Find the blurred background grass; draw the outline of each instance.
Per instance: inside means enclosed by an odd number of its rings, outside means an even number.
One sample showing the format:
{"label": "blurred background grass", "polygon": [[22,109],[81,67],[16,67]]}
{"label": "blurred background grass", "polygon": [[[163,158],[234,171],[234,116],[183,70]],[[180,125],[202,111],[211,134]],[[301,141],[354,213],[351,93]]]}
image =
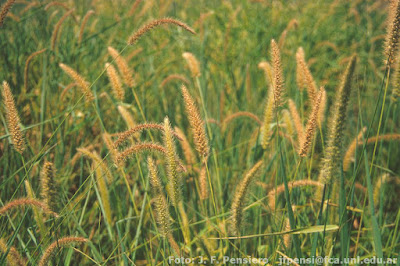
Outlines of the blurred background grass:
{"label": "blurred background grass", "polygon": [[[7,239],[19,235],[12,244],[34,265],[46,246],[60,236],[77,235],[89,238],[90,244],[78,247],[83,254],[72,253],[72,248],[59,252],[53,262],[60,265],[96,263],[106,265],[160,263],[172,253],[159,236],[154,218],[147,175],[146,157],[142,155],[128,160],[122,172],[113,167],[101,136],[103,132],[115,133],[128,129],[118,110],[118,105],[126,106],[137,124],[149,121],[159,123],[168,115],[172,125],[181,128],[190,137],[180,91],[181,82],[172,81],[162,88],[160,83],[171,74],[182,74],[189,80],[188,91],[201,103],[196,83],[181,53],[192,52],[199,61],[201,68],[200,84],[208,117],[220,122],[229,115],[239,111],[249,111],[262,118],[269,85],[258,63],[269,59],[270,39],[279,41],[285,80],[285,100],[291,98],[297,103],[303,122],[307,121],[309,108],[301,103],[307,98],[297,89],[295,52],[302,46],[311,71],[318,85],[325,86],[328,97],[328,108],[332,106],[340,78],[351,55],[356,53],[358,58],[343,145],[347,147],[363,126],[369,126],[372,120],[371,137],[379,130],[374,108],[382,104],[378,100],[385,74],[383,47],[387,3],[383,1],[206,1],[143,1],[132,11],[133,1],[125,0],[111,1],[62,1],[66,6],[76,10],[63,22],[54,50],[50,49],[54,26],[67,10],[58,5],[45,9],[49,1],[20,1],[15,4],[0,31],[0,79],[10,83],[30,148],[22,156],[13,151],[7,136],[4,106],[1,107],[0,148],[0,174],[1,204],[26,195],[22,179],[28,178],[39,197],[39,172],[45,159],[54,162],[57,174],[60,219],[47,221],[45,238],[41,234],[30,210],[0,218],[0,236]],[[316,179],[328,122],[324,123],[315,140],[314,152],[297,169],[300,160],[291,142],[274,135],[279,141],[264,152],[258,141],[259,127],[252,119],[240,118],[230,123],[225,130],[211,122],[211,145],[214,152],[209,160],[209,176],[214,189],[215,207],[211,199],[201,202],[198,195],[197,172],[190,173],[184,177],[184,203],[190,222],[192,241],[189,246],[185,244],[177,221],[180,216],[173,212],[174,235],[183,253],[190,257],[231,255],[276,258],[282,253],[292,258],[298,256],[293,246],[282,246],[282,236],[259,237],[234,241],[207,239],[227,235],[229,212],[235,187],[249,168],[260,159],[265,160],[265,166],[249,196],[249,205],[242,234],[249,235],[284,231],[287,215],[284,196],[277,198],[277,210],[271,210],[265,195],[274,187],[281,184],[284,172],[289,180]],[[335,256],[356,255],[370,257],[376,254],[368,209],[369,202],[362,190],[353,191],[353,179],[366,188],[366,160],[355,161],[350,171],[344,174],[346,203],[357,211],[349,211],[345,221],[338,208],[339,198],[332,192],[331,208],[324,223],[349,226],[349,233],[339,238],[337,233],[318,234],[318,246],[312,246],[312,234],[300,235],[296,245],[304,255],[314,253]],[[399,148],[396,141],[379,143],[371,175],[375,187],[383,173],[393,176],[390,186],[382,186],[380,201],[375,204],[385,256],[397,258],[399,237],[397,231],[399,218],[398,199]],[[109,163],[114,179],[108,189],[113,218],[110,225],[105,224],[89,159],[77,156],[78,147],[90,147]],[[117,48],[134,71],[135,88],[125,88],[125,100],[122,104],[113,96],[108,78],[104,73],[104,63],[113,61],[107,52],[108,45]],[[295,188],[290,192],[292,204],[296,205],[296,228],[316,225],[321,202],[314,196],[315,188]],[[174,26],[162,27],[149,32],[134,45],[125,47],[129,35],[148,21],[166,16],[180,19],[196,30],[195,37]],[[61,92],[72,80],[59,68],[59,62],[69,65],[91,83],[96,99],[92,106],[80,101],[81,93],[75,86],[62,97]],[[395,102],[389,113],[385,110],[385,127],[380,133],[397,133],[399,108]],[[44,47],[47,51],[33,59],[29,67],[28,90],[24,91],[24,67],[28,56]],[[82,42],[78,43],[81,20],[89,9],[96,11],[85,26]],[[161,134],[143,133],[141,139],[161,141]],[[373,144],[366,147],[368,159],[372,158]],[[339,249],[346,241],[350,244],[345,252]],[[283,153],[284,161],[279,158],[280,148]],[[159,166],[160,175],[164,177],[164,170]]]}

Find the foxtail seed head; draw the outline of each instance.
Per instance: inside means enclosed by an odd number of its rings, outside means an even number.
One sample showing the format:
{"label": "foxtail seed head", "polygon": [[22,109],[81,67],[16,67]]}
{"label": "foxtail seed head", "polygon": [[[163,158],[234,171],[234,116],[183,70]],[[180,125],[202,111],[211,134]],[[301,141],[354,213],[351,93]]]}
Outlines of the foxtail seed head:
{"label": "foxtail seed head", "polygon": [[171,126],[168,117],[165,117],[164,122],[164,145],[166,152],[166,172],[169,183],[170,195],[172,200],[172,204],[176,207],[182,198],[181,183],[181,177],[177,170],[177,157],[175,144]]}
{"label": "foxtail seed head", "polygon": [[356,56],[354,55],[351,59],[343,76],[339,89],[337,93],[336,100],[332,114],[332,117],[330,123],[329,132],[324,157],[321,164],[319,179],[320,183],[328,184],[336,174],[339,167],[339,163],[341,156],[341,148],[344,128],[345,126],[346,116],[348,103],[351,91],[351,82],[355,68],[356,62]]}
{"label": "foxtail seed head", "polygon": [[81,237],[77,237],[67,236],[69,237],[65,237],[58,239],[48,246],[46,250],[44,252],[38,264],[40,266],[47,266],[50,259],[54,254],[54,253],[59,247],[63,247],[76,243],[84,243],[88,241],[88,239]]}
{"label": "foxtail seed head", "polygon": [[154,28],[164,24],[174,24],[188,31],[193,34],[196,34],[194,30],[190,27],[184,23],[178,20],[171,18],[164,18],[160,19],[154,20],[147,24],[143,26],[138,30],[131,35],[128,39],[128,45],[132,45],[136,43],[143,35]]}
{"label": "foxtail seed head", "polygon": [[120,78],[114,66],[109,63],[107,63],[106,62],[105,67],[107,71],[107,75],[111,83],[111,86],[115,95],[115,96],[118,100],[123,101],[124,99],[125,91],[123,90]]}
{"label": "foxtail seed head", "polygon": [[310,116],[306,126],[305,133],[301,140],[299,150],[299,155],[302,157],[306,157],[310,148],[312,141],[312,139],[315,133],[318,122],[318,117],[320,105],[322,97],[322,91],[321,89],[318,93],[317,98],[314,102],[312,110],[310,114]]}
{"label": "foxtail seed head", "polygon": [[9,86],[7,82],[3,80],[3,88],[2,92],[3,102],[5,106],[6,110],[7,125],[10,133],[13,145],[15,150],[21,154],[22,154],[26,147],[25,139],[21,130],[20,124],[20,120],[15,104],[13,95]]}
{"label": "foxtail seed head", "polygon": [[206,135],[204,123],[201,117],[197,107],[194,101],[188,91],[184,85],[182,85],[182,93],[184,101],[186,113],[191,127],[192,132],[194,136],[194,141],[196,148],[197,152],[199,153],[201,157],[205,158],[208,156],[210,148],[209,147],[208,140]]}
{"label": "foxtail seed head", "polygon": [[271,42],[271,56],[272,62],[273,78],[273,82],[274,102],[275,108],[277,108],[282,105],[282,98],[284,83],[282,66],[281,62],[280,51],[278,46],[274,39]]}
{"label": "foxtail seed head", "polygon": [[201,74],[200,69],[200,65],[198,61],[195,56],[192,53],[186,52],[182,55],[185,60],[186,60],[190,70],[193,77],[199,77]]}
{"label": "foxtail seed head", "polygon": [[244,213],[243,215],[245,204],[246,206],[245,200],[249,190],[250,186],[256,175],[262,167],[263,162],[259,161],[249,170],[243,179],[237,187],[235,192],[234,197],[231,208],[232,216],[231,215],[232,221],[232,230],[235,235],[240,235],[240,231],[242,223],[244,218]]}
{"label": "foxtail seed head", "polygon": [[171,230],[171,217],[169,211],[169,206],[166,198],[163,191],[162,183],[158,175],[157,167],[154,161],[151,157],[148,157],[147,164],[148,162],[149,177],[154,197],[156,217],[160,232],[163,237],[167,237]]}
{"label": "foxtail seed head", "polygon": [[67,75],[69,75],[78,85],[81,89],[85,97],[87,102],[90,102],[94,100],[94,96],[91,90],[90,89],[89,84],[88,82],[84,80],[85,79],[74,70],[68,66],[62,63],[59,64],[59,65]]}

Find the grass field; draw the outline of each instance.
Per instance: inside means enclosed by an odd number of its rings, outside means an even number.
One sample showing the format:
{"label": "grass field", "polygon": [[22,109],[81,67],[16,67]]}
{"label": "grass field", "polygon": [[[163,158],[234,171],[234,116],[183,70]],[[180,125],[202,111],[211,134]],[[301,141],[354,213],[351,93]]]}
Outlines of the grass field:
{"label": "grass field", "polygon": [[400,128],[400,54],[398,50],[400,19],[399,1],[367,0],[328,0],[310,1],[236,0],[230,1],[118,0],[0,1],[0,80],[1,84],[0,125],[0,265],[159,265],[183,262],[179,258],[187,258],[188,264],[224,262],[234,264],[226,258],[254,258],[254,265],[273,265],[284,258],[295,265],[304,264],[295,259],[320,256],[329,258],[392,259],[400,266],[400,199]]}

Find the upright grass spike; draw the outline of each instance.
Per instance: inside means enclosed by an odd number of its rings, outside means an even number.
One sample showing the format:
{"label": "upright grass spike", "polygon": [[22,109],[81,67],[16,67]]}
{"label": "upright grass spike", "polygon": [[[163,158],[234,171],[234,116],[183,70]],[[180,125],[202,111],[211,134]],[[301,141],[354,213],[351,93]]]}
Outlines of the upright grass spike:
{"label": "upright grass spike", "polygon": [[269,146],[270,142],[271,134],[272,136],[271,123],[273,122],[274,118],[274,112],[275,108],[274,101],[274,94],[272,85],[271,85],[268,93],[268,97],[265,106],[263,121],[261,129],[261,138],[262,136],[261,142],[262,148],[265,149]]}
{"label": "upright grass spike", "polygon": [[2,7],[0,13],[0,27],[2,27],[4,23],[4,21],[9,11],[12,7],[15,2],[15,0],[8,0]]}
{"label": "upright grass spike", "polygon": [[186,61],[189,67],[191,73],[194,78],[198,77],[201,75],[200,68],[200,64],[199,62],[193,54],[189,52],[184,52],[182,55],[183,57]]}
{"label": "upright grass spike", "polygon": [[335,104],[334,105],[330,122],[328,137],[324,155],[321,164],[318,180],[322,183],[329,184],[334,176],[335,176],[339,168],[341,157],[341,151],[343,132],[344,131],[347,113],[347,106],[349,101],[351,90],[351,83],[356,64],[356,56],[353,55],[345,71],[339,88],[337,92]]}
{"label": "upright grass spike", "polygon": [[21,130],[20,124],[20,120],[15,104],[14,98],[8,83],[5,81],[3,81],[3,88],[2,92],[3,102],[5,106],[6,110],[6,116],[8,129],[10,133],[13,146],[16,151],[22,154],[26,147],[25,139]]}
{"label": "upright grass spike", "polygon": [[57,197],[59,192],[57,189],[56,171],[53,163],[47,161],[47,162],[44,163],[40,176],[40,189],[41,187],[40,194],[43,201],[43,202],[53,210],[57,210],[58,197]]}
{"label": "upright grass spike", "polygon": [[115,61],[120,72],[123,78],[124,82],[129,88],[133,88],[135,86],[135,82],[133,76],[133,72],[131,68],[129,66],[127,62],[120,54],[117,50],[110,46],[109,45],[108,50],[108,51],[111,56]]}
{"label": "upright grass spike", "polygon": [[164,18],[160,19],[154,20],[138,29],[138,30],[131,35],[128,39],[128,45],[132,45],[136,43],[143,35],[154,28],[164,24],[175,24],[175,25],[180,27],[193,34],[196,34],[194,30],[190,27],[184,23],[178,20],[171,18]]}
{"label": "upright grass spike", "polygon": [[358,145],[362,144],[363,140],[363,136],[366,130],[366,127],[364,127],[359,133],[355,139],[354,137],[354,139],[349,146],[344,156],[343,161],[343,171],[346,172],[349,170],[350,164],[356,149],[357,145]]}
{"label": "upright grass spike", "polygon": [[301,139],[303,138],[304,130],[303,124],[301,120],[300,116],[298,112],[295,104],[293,100],[291,99],[289,99],[289,110],[294,123],[297,135],[297,137],[299,145],[300,146]]}
{"label": "upright grass spike", "polygon": [[91,90],[90,91],[89,83],[80,75],[74,70],[68,66],[62,63],[59,64],[59,65],[61,69],[75,81],[81,89],[85,97],[87,102],[90,102],[94,100],[94,96]]}
{"label": "upright grass spike", "polygon": [[58,239],[49,245],[45,250],[38,264],[40,266],[48,266],[49,263],[51,258],[59,247],[64,247],[77,243],[83,243],[88,242],[88,239],[82,237],[78,237],[69,236]]}
{"label": "upright grass spike", "polygon": [[321,89],[318,93],[316,100],[314,102],[311,113],[306,126],[305,132],[302,138],[301,139],[299,149],[299,155],[302,157],[306,157],[308,153],[312,143],[312,140],[314,136],[317,126],[318,122],[320,107],[323,91],[322,93],[323,88],[321,88]]}
{"label": "upright grass spike", "polygon": [[195,146],[197,151],[202,158],[207,158],[210,150],[206,133],[204,123],[200,115],[200,113],[192,97],[184,85],[182,85],[182,93],[185,106],[186,113],[190,124],[194,139]]}
{"label": "upright grass spike", "polygon": [[297,80],[298,86],[304,86],[307,88],[308,98],[309,98],[311,103],[316,99],[316,95],[318,90],[317,86],[306,62],[305,57],[304,51],[302,47],[300,47],[297,52],[296,54],[296,58],[298,67],[298,71],[302,72],[297,74]]}
{"label": "upright grass spike", "polygon": [[305,60],[305,58],[304,51],[302,47],[299,47],[296,53],[296,80],[298,88],[301,92],[307,87],[303,69],[303,64]]}
{"label": "upright grass spike", "polygon": [[149,173],[149,178],[153,193],[155,201],[155,205],[156,217],[159,228],[160,233],[163,237],[167,237],[167,236],[171,231],[171,223],[172,219],[170,215],[169,209],[169,205],[165,196],[162,183],[158,175],[158,172],[156,164],[152,158],[148,156],[147,162]]}
{"label": "upright grass spike", "polygon": [[122,101],[124,100],[125,92],[122,87],[122,84],[119,76],[116,70],[112,64],[106,62],[105,67],[107,71],[107,75],[111,83],[111,86],[113,90],[115,96],[118,100]]}
{"label": "upright grass spike", "polygon": [[246,198],[248,195],[250,186],[256,175],[262,167],[263,163],[262,161],[259,161],[249,170],[241,182],[237,186],[234,194],[231,208],[232,216],[231,215],[232,223],[232,232],[237,236],[239,236],[244,216],[243,212],[246,205]]}
{"label": "upright grass spike", "polygon": [[272,85],[273,83],[273,74],[272,66],[267,61],[263,61],[258,64],[258,68],[263,70],[266,78],[266,81],[269,83],[266,85]]}
{"label": "upright grass spike", "polygon": [[273,83],[272,81],[273,86],[274,104],[276,109],[281,106],[282,106],[282,97],[284,86],[284,82],[283,73],[279,48],[274,38],[271,42],[271,59],[272,63]]}
{"label": "upright grass spike", "polygon": [[388,6],[389,11],[388,15],[387,24],[387,32],[385,38],[385,60],[389,60],[388,62],[389,66],[395,62],[395,55],[398,49],[398,45],[400,34],[400,0],[392,0]]}
{"label": "upright grass spike", "polygon": [[[134,119],[132,115],[124,106],[120,105],[117,106],[118,111],[122,117],[129,129],[132,129],[136,127],[136,124]],[[138,140],[139,138],[139,136],[135,134],[135,136]]]}
{"label": "upright grass spike", "polygon": [[171,126],[168,117],[165,117],[164,122],[164,145],[166,152],[166,157],[165,155],[166,163],[166,174],[169,181],[169,193],[173,206],[177,206],[182,199],[182,180],[180,174],[177,170],[177,156],[175,144]]}
{"label": "upright grass spike", "polygon": [[189,142],[186,137],[186,136],[182,130],[180,128],[176,127],[174,129],[177,135],[181,140],[181,144],[184,157],[187,164],[191,167],[196,163],[196,157]]}
{"label": "upright grass spike", "polygon": [[318,122],[319,126],[321,126],[325,119],[325,113],[327,101],[327,94],[325,89],[323,88],[325,87],[321,87],[320,89],[321,95],[322,93],[321,98],[318,114]]}
{"label": "upright grass spike", "polygon": [[203,200],[207,199],[209,196],[208,184],[207,175],[207,170],[204,164],[201,168],[199,176],[200,199]]}

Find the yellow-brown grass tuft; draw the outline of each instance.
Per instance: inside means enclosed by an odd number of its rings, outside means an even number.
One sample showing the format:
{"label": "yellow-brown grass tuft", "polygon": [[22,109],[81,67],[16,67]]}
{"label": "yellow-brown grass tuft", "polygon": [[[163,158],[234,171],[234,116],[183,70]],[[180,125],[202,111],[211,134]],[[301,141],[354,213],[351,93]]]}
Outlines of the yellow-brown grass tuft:
{"label": "yellow-brown grass tuft", "polygon": [[87,102],[90,102],[94,100],[94,96],[91,90],[88,82],[84,80],[85,79],[74,70],[68,66],[62,63],[59,64],[59,65],[67,75],[69,75],[78,85],[81,89],[85,97]]}
{"label": "yellow-brown grass tuft", "polygon": [[298,68],[297,69],[299,73],[297,73],[297,82],[300,90],[303,90],[299,87],[305,87],[307,88],[308,98],[309,98],[311,103],[316,99],[316,95],[318,90],[317,86],[306,62],[305,57],[304,51],[302,47],[300,47],[297,52],[296,56],[297,64]]}
{"label": "yellow-brown grass tuft", "polygon": [[341,156],[341,150],[343,134],[347,113],[347,108],[351,91],[351,83],[356,63],[356,56],[353,55],[343,75],[339,89],[337,93],[335,105],[333,107],[332,116],[330,122],[329,130],[326,148],[320,169],[319,178],[319,182],[326,184],[330,183],[339,168],[339,163]]}
{"label": "yellow-brown grass tuft", "polygon": [[244,217],[243,211],[246,204],[246,200],[245,200],[249,193],[250,186],[256,175],[262,167],[263,163],[262,161],[259,161],[249,170],[241,182],[237,186],[234,194],[231,208],[232,216],[231,215],[232,223],[232,231],[236,236],[240,235],[241,226],[243,221]]}
{"label": "yellow-brown grass tuft", "polygon": [[189,67],[191,73],[193,77],[198,77],[201,75],[200,68],[200,64],[199,62],[193,54],[189,52],[184,52],[182,55],[183,57],[186,61]]}
{"label": "yellow-brown grass tuft", "polygon": [[22,154],[26,147],[25,139],[21,130],[20,123],[20,119],[15,105],[14,98],[8,83],[5,81],[3,81],[3,88],[2,92],[3,102],[5,106],[6,110],[7,125],[11,136],[13,146],[16,151]]}
{"label": "yellow-brown grass tuft", "polygon": [[126,61],[120,54],[117,50],[110,46],[109,45],[108,50],[108,51],[111,56],[115,61],[120,72],[123,78],[124,82],[128,87],[132,88],[135,86],[135,82],[133,78],[133,72]]}
{"label": "yellow-brown grass tuft", "polygon": [[320,105],[322,97],[322,90],[318,92],[317,98],[314,102],[311,113],[306,126],[305,132],[299,143],[299,155],[302,157],[306,157],[309,151],[316,129],[318,122],[318,118]]}
{"label": "yellow-brown grass tuft", "polygon": [[200,197],[201,200],[204,200],[208,198],[209,196],[208,184],[207,179],[207,169],[205,165],[203,165],[200,171],[199,178]]}
{"label": "yellow-brown grass tuft", "polygon": [[281,62],[280,51],[278,46],[274,39],[271,42],[271,59],[272,63],[273,81],[273,88],[274,102],[275,108],[277,108],[282,105],[282,96],[284,87],[284,83],[282,66]]}
{"label": "yellow-brown grass tuft", "polygon": [[299,144],[300,146],[300,141],[303,137],[304,132],[304,128],[299,114],[297,110],[296,106],[293,100],[291,99],[289,99],[289,110],[295,126],[297,134],[297,136]]}
{"label": "yellow-brown grass tuft", "polygon": [[393,0],[395,1],[391,1],[389,5],[388,4],[389,12],[387,22],[387,33],[385,37],[385,60],[389,60],[388,63],[390,64],[394,63],[396,51],[398,50],[398,46],[400,30],[400,1],[398,0]]}
{"label": "yellow-brown grass tuft", "polygon": [[271,129],[271,123],[273,122],[275,106],[274,103],[274,97],[272,85],[271,84],[268,94],[267,103],[266,101],[264,113],[263,122],[261,130],[261,134],[262,138],[261,143],[263,149],[265,149],[269,146],[270,142],[270,139],[273,131]]}
{"label": "yellow-brown grass tuft", "polygon": [[196,105],[193,99],[184,85],[182,85],[182,93],[184,101],[186,113],[189,121],[194,138],[194,141],[197,152],[199,153],[201,157],[206,158],[208,155],[210,150],[203,120],[201,118],[200,114]]}
{"label": "yellow-brown grass tuft", "polygon": [[165,155],[166,163],[166,175],[169,182],[169,194],[171,198],[172,203],[174,206],[178,206],[178,204],[182,199],[182,192],[181,190],[182,182],[180,174],[177,170],[177,156],[175,144],[171,126],[168,117],[165,117],[164,122],[164,145],[166,152],[166,157]]}
{"label": "yellow-brown grass tuft", "polygon": [[147,162],[148,166],[150,183],[151,183],[152,189],[154,196],[154,201],[156,217],[160,234],[165,238],[167,238],[173,244],[174,250],[179,250],[175,241],[172,236],[171,231],[171,223],[172,219],[170,215],[169,209],[169,205],[165,196],[163,189],[162,183],[158,175],[157,167],[155,161],[149,156]]}
{"label": "yellow-brown grass tuft", "polygon": [[56,183],[57,181],[55,177],[56,173],[56,171],[53,163],[49,162],[45,162],[42,169],[40,177],[41,199],[42,197],[43,202],[53,210],[57,210],[57,204],[58,200],[57,197],[58,193],[56,189],[57,187]]}
{"label": "yellow-brown grass tuft", "polygon": [[109,63],[107,63],[106,62],[105,67],[107,71],[107,75],[111,83],[111,86],[113,90],[115,96],[118,100],[122,101],[124,100],[125,92],[122,87],[122,84],[119,76],[114,66]]}
{"label": "yellow-brown grass tuft", "polygon": [[161,25],[166,24],[174,24],[188,31],[193,34],[196,34],[194,30],[190,27],[184,23],[178,20],[171,18],[164,18],[160,19],[154,20],[147,24],[143,26],[131,35],[128,39],[128,45],[132,45],[136,43],[143,35],[152,29]]}
{"label": "yellow-brown grass tuft", "polygon": [[58,248],[68,246],[77,243],[84,243],[88,241],[88,239],[81,237],[77,237],[67,236],[69,237],[65,237],[58,239],[49,245],[44,252],[38,264],[40,266],[47,266],[51,258],[54,254],[55,252]]}
{"label": "yellow-brown grass tuft", "polygon": [[258,68],[263,70],[266,78],[266,80],[268,83],[268,85],[271,85],[273,82],[273,74],[272,68],[269,62],[265,61],[263,61],[258,64]]}

